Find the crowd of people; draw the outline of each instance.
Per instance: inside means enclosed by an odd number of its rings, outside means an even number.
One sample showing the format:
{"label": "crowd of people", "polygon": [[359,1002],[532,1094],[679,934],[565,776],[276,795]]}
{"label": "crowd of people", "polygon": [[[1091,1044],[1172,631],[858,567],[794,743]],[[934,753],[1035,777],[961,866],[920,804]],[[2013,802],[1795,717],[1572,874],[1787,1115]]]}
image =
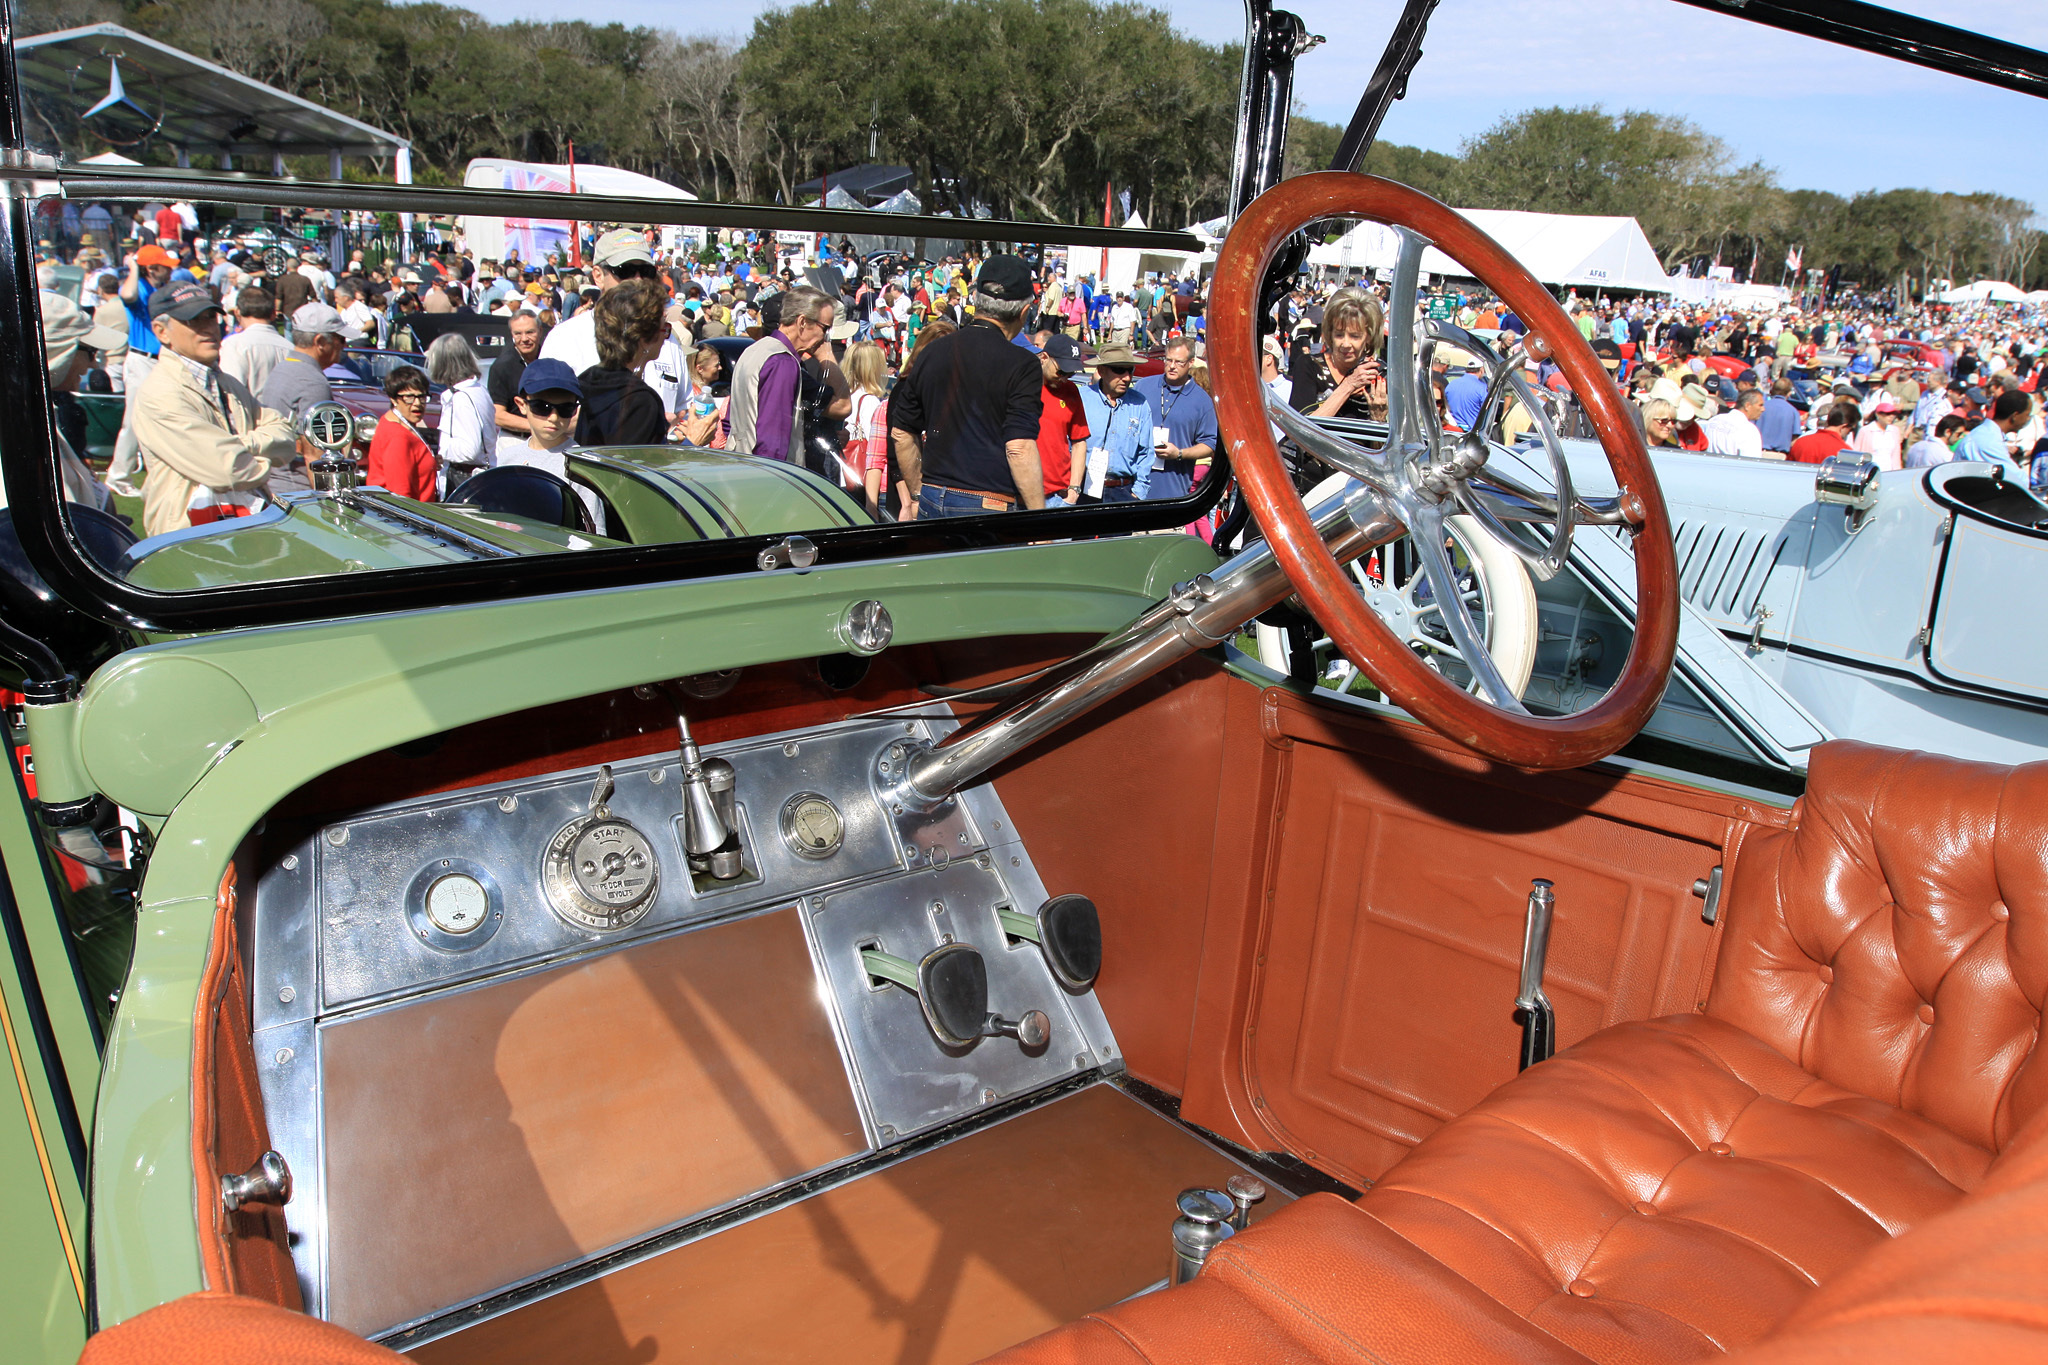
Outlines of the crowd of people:
{"label": "crowd of people", "polygon": [[[858,495],[875,515],[897,518],[1179,496],[1194,485],[1218,445],[1201,357],[1202,297],[1195,280],[1149,280],[1119,294],[1011,255],[861,262],[848,243],[824,247],[836,270],[775,256],[772,235],[730,233],[713,251],[660,251],[652,234],[620,227],[594,237],[581,267],[488,260],[448,249],[408,262],[367,261],[359,250],[338,271],[327,252],[248,250],[181,229],[166,206],[159,234],[107,260],[88,237],[68,261],[104,346],[89,346],[80,385],[123,394],[124,420],[98,499],[141,493],[147,534],[245,513],[302,476],[305,415],[342,385],[366,383],[350,349],[396,349],[418,360],[385,368],[380,382],[390,404],[365,452],[364,481],[423,500],[445,497],[468,476],[499,463],[530,463],[563,475],[568,446],[686,443],[803,463]],[[464,334],[421,320],[436,313],[455,323],[502,317],[509,344],[486,364]],[[46,315],[60,292],[54,248],[40,264]],[[1137,381],[1138,350],[1165,345],[1160,374]]]}
{"label": "crowd of people", "polygon": [[[445,497],[482,469],[519,462],[565,475],[569,447],[682,442],[804,464],[861,499],[875,516],[899,519],[1182,497],[1203,477],[1220,443],[1205,361],[1206,292],[1197,279],[1148,276],[1114,290],[1054,259],[970,255],[933,262],[860,257],[849,242],[822,242],[818,259],[791,258],[771,234],[722,233],[706,247],[664,250],[654,234],[622,227],[594,235],[580,265],[480,258],[455,246],[397,262],[325,251],[259,252],[199,236],[182,205],[135,218],[155,231],[108,261],[87,237],[68,263],[79,268],[75,294],[59,293],[54,249],[42,263],[46,324],[93,329],[68,349],[66,384],[122,392],[126,417],[100,492],[141,493],[147,534],[243,514],[297,475],[307,411],[365,375],[346,356],[350,348],[387,348],[418,357],[382,372],[389,407],[368,444],[364,480],[422,500]],[[1920,309],[1902,315],[1858,302],[1758,310],[1572,298],[1566,306],[1582,335],[1630,397],[1652,447],[1812,462],[1844,454],[1896,470],[1960,458],[2000,462],[2017,478],[2048,479],[2048,443],[2034,389],[2048,337],[2036,315]],[[1263,378],[1280,401],[1317,417],[1384,418],[1386,285],[1356,278],[1304,286],[1278,305],[1262,350]],[[1488,415],[1482,359],[1446,344],[1435,347],[1436,398],[1447,429],[1495,421],[1488,435],[1514,441],[1534,420],[1519,401]],[[1422,300],[1428,315],[1510,343],[1527,325],[1493,298],[1446,288]],[[510,342],[487,363],[461,329],[422,321],[500,319]],[[1527,378],[1539,392],[1569,394],[1555,363],[1529,359]]]}

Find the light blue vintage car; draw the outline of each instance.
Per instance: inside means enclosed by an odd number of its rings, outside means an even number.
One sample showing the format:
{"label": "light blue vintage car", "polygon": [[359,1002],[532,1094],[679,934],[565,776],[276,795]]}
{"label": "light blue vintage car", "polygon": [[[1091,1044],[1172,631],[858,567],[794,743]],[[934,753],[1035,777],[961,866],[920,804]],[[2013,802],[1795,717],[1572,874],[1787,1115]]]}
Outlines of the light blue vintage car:
{"label": "light blue vintage car", "polygon": [[[2048,507],[1989,465],[1965,462],[1889,473],[1848,459],[1810,465],[1663,451],[1655,465],[1672,512],[1683,599],[1678,660],[1666,699],[1637,742],[1639,756],[1655,762],[1660,745],[1678,744],[1719,754],[1756,782],[1759,769],[1803,775],[1808,752],[1829,738],[1852,738],[2005,763],[2048,757],[2048,648],[2027,601],[2048,565]],[[1632,634],[1634,576],[1631,553],[1613,531],[1581,530],[1566,572],[1545,580],[1463,517],[1449,525],[1460,588],[1498,668],[1534,713],[1579,710],[1611,683]],[[1469,677],[1440,620],[1426,575],[1416,575],[1397,545],[1353,568],[1381,617],[1447,672]],[[1580,496],[1596,498],[1616,491],[1597,443],[1565,440],[1558,442]],[[1549,463],[1540,445],[1493,449],[1487,470],[1523,487],[1549,488]],[[1311,643],[1321,686],[1369,694],[1371,686],[1319,635],[1296,630]],[[1295,652],[1284,627],[1259,626],[1259,656],[1284,672]],[[1362,426],[1345,434],[1370,442],[1377,434]]]}

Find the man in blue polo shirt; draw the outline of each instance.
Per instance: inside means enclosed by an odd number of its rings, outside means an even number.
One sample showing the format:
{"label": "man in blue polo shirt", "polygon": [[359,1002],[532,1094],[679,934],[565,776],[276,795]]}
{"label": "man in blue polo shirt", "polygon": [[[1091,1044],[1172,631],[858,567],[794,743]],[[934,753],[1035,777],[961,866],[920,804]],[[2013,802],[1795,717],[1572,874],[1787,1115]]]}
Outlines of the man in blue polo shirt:
{"label": "man in blue polo shirt", "polygon": [[131,259],[118,293],[128,313],[128,348],[123,368],[124,392],[124,416],[104,482],[124,496],[139,496],[135,481],[142,471],[140,452],[134,428],[136,400],[155,363],[161,345],[150,324],[149,301],[156,291],[167,286],[179,262],[167,251],[154,243],[143,245]]}
{"label": "man in blue polo shirt", "polygon": [[[1126,347],[1114,346],[1102,349],[1095,358],[1096,384],[1080,389],[1088,432],[1089,467],[1081,479],[1082,502],[1127,502],[1146,499],[1153,472],[1151,408],[1147,400],[1133,389],[1136,355]],[[1103,478],[1099,489],[1093,485],[1094,465],[1103,465]]]}
{"label": "man in blue polo shirt", "polygon": [[[1150,501],[1185,496],[1193,487],[1197,462],[1211,458],[1219,444],[1215,409],[1208,393],[1191,380],[1193,343],[1185,337],[1169,340],[1165,349],[1163,374],[1139,379],[1132,387],[1150,406],[1154,454],[1145,492],[1139,495]],[[1159,439],[1159,428],[1165,428],[1164,440]]]}

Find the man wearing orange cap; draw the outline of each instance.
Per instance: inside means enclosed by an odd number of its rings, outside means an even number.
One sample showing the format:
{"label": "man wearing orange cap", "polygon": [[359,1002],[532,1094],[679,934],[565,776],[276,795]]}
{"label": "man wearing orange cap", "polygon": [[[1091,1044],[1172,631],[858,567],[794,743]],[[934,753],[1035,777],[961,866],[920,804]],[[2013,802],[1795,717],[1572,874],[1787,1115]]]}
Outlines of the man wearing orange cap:
{"label": "man wearing orange cap", "polygon": [[135,477],[141,473],[141,460],[135,429],[135,406],[139,394],[156,361],[161,346],[150,324],[150,299],[157,290],[166,287],[177,264],[175,256],[153,242],[142,246],[130,259],[118,293],[128,313],[128,351],[123,366],[124,390],[124,417],[106,475],[106,484],[125,496],[136,496]]}

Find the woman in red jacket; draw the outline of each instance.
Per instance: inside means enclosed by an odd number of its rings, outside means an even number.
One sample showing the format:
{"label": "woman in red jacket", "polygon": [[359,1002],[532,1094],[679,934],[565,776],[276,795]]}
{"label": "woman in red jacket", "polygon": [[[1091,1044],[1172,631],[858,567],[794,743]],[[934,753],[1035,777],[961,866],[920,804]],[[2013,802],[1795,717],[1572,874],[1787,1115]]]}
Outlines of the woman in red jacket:
{"label": "woman in red jacket", "polygon": [[368,450],[364,484],[382,487],[393,493],[423,502],[436,500],[437,459],[418,431],[428,398],[428,377],[417,367],[397,366],[391,371],[383,385],[392,405],[378,425]]}

